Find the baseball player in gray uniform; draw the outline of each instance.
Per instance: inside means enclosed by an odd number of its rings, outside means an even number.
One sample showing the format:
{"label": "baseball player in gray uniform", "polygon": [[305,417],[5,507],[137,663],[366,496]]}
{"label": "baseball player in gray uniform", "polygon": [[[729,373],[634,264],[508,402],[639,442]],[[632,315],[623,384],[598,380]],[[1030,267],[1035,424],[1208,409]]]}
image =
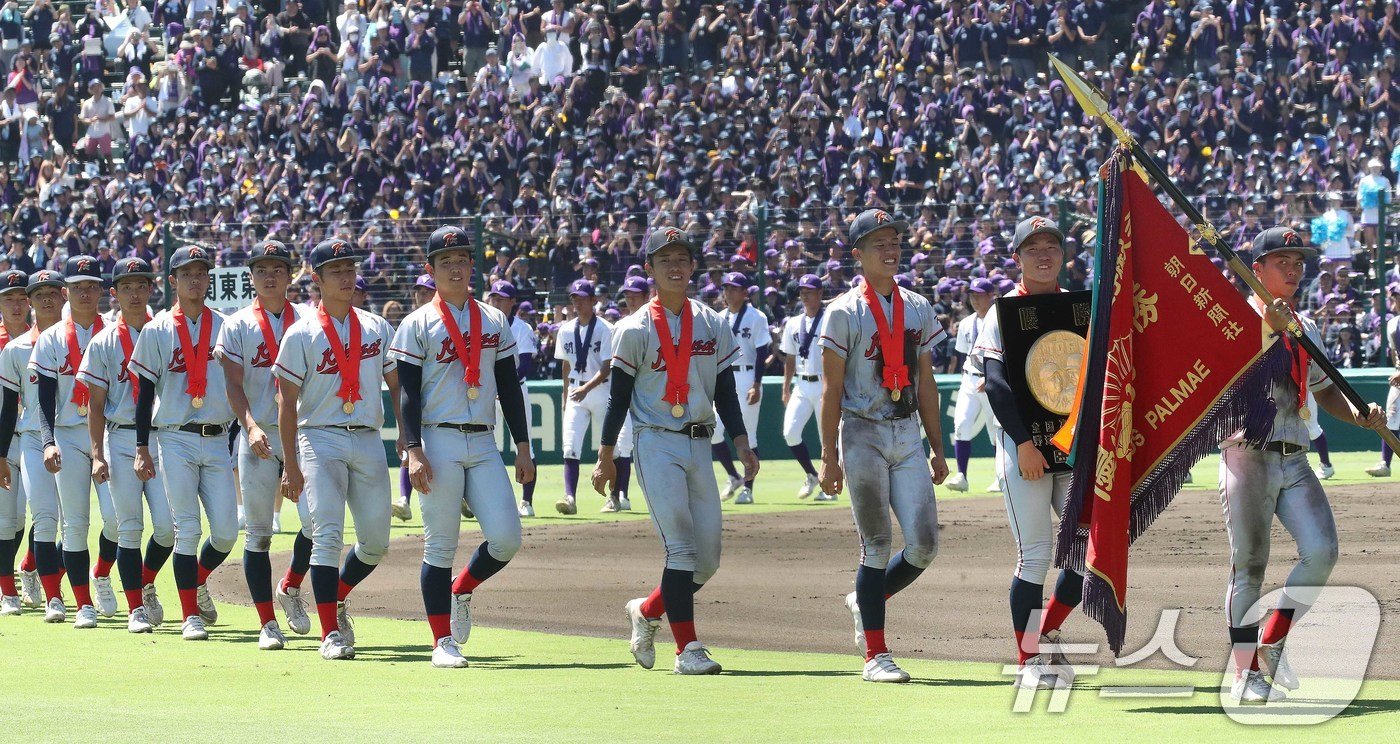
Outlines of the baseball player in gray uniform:
{"label": "baseball player in gray uniform", "polygon": [[[398,376],[387,353],[393,331],[382,317],[351,307],[360,257],[348,241],[334,237],[317,244],[308,258],[314,281],[321,287],[322,301],[316,311],[293,324],[284,335],[274,364],[278,383],[278,424],[283,453],[295,452],[298,456],[285,458],[282,479],[283,495],[290,499],[307,498],[313,527],[310,575],[322,632],[321,656],[326,660],[353,659],[355,634],[346,599],[356,585],[372,572],[388,550],[391,513],[387,458],[379,435],[385,419],[380,384],[387,383],[396,419],[400,421]],[[340,566],[346,507],[354,517],[357,542]]]}
{"label": "baseball player in gray uniform", "polygon": [[[135,415],[136,449],[132,467],[143,482],[157,476],[156,460],[176,526],[173,571],[181,603],[182,637],[187,640],[208,640],[207,625],[217,621],[217,611],[206,585],[208,576],[227,558],[237,539],[237,501],[226,433],[234,415],[226,399],[224,373],[212,353],[225,317],[204,305],[214,259],[207,248],[185,245],[172,253],[168,268],[176,305],[147,324],[134,342],[130,368],[138,376],[138,397]],[[202,518],[208,522],[209,535],[201,547]],[[149,445],[153,429],[157,454],[153,459]]]}
{"label": "baseball player in gray uniform", "polygon": [[633,419],[637,472],[667,556],[661,582],[648,597],[631,600],[626,607],[631,626],[631,652],[639,665],[650,670],[655,661],[654,637],[663,614],[668,618],[678,648],[673,672],[688,675],[720,673],[720,666],[697,639],[694,623],[694,595],[718,570],[721,548],[721,508],[709,444],[718,410],[750,478],[758,472],[759,462],[749,445],[732,371],[738,352],[731,329],[713,310],[686,295],[696,264],[694,244],[678,229],[664,225],[654,230],[645,243],[646,269],[654,280],[657,296],[645,309],[620,321],[612,348],[615,367],[599,456],[591,481],[597,493],[608,494],[615,479],[614,446],[629,409]]}
{"label": "baseball player in gray uniform", "polygon": [[[984,387],[984,378],[971,366],[970,357],[987,315],[996,297],[996,286],[989,279],[979,278],[973,280],[969,288],[968,302],[973,312],[959,321],[954,342],[956,351],[963,356],[960,384],[954,408],[954,443],[956,471],[945,484],[949,490],[965,492],[969,489],[967,472],[972,450],[972,441],[984,426],[994,447],[997,439],[996,425]],[[994,480],[989,490],[1000,491],[999,482]]]}
{"label": "baseball player in gray uniform", "polygon": [[[933,485],[942,483],[948,473],[943,453],[939,396],[933,377],[931,349],[947,337],[925,298],[896,284],[906,223],[877,208],[861,212],[850,225],[848,244],[861,267],[865,281],[835,299],[826,310],[820,332],[823,357],[821,421],[823,458],[820,486],[825,493],[840,493],[848,478],[852,508],[861,543],[860,563],[856,576],[856,590],[845,598],[856,627],[856,643],[865,651],[864,681],[906,683],[910,677],[894,661],[884,638],[886,600],[911,584],[933,560],[938,548],[938,520]],[[891,559],[892,510],[904,536],[904,549]],[[926,435],[934,454],[925,462],[922,435]]]}
{"label": "baseball player in gray uniform", "polygon": [[[520,385],[527,426],[532,418],[527,380],[534,368],[535,359],[539,352],[539,340],[534,328],[515,314],[515,305],[518,294],[517,290],[511,282],[497,281],[492,286],[486,297],[488,304],[498,310],[509,320],[511,333],[516,345],[514,352],[516,373]],[[536,481],[532,479],[522,484],[522,497],[517,510],[520,517],[534,517],[533,496]],[[530,442],[530,454],[533,462],[533,438]],[[498,414],[504,415],[497,404]]]}
{"label": "baseball player in gray uniform", "polygon": [[[391,509],[393,516],[401,521],[406,521],[412,518],[411,500],[412,487],[406,462],[401,462],[400,467],[399,496],[392,505]],[[436,286],[432,276],[426,273],[421,275],[415,280],[414,293],[414,309],[420,308],[432,302],[436,295]]]}
{"label": "baseball player in gray uniform", "polygon": [[[988,401],[1000,431],[997,440],[996,466],[1018,555],[1010,590],[1010,607],[1020,669],[1015,683],[1030,690],[1067,684],[1073,676],[1073,667],[1058,649],[1061,624],[1081,600],[1083,576],[1067,568],[1061,571],[1051,602],[1042,609],[1043,587],[1051,564],[1054,534],[1053,516],[1061,514],[1069,492],[1071,472],[1047,473],[1049,466],[1021,416],[1004,362],[1004,348],[996,307],[985,315],[968,362],[974,373],[983,375]],[[1057,280],[1064,257],[1063,234],[1054,222],[1040,216],[1019,221],[1010,247],[1022,273],[1022,282],[1005,296],[1062,292]],[[1041,611],[1037,632],[1029,632],[1037,611]]]}
{"label": "baseball player in gray uniform", "polygon": [[[164,611],[153,582],[171,555],[175,541],[173,516],[161,479],[139,480],[133,466],[136,448],[135,413],[138,388],[130,370],[130,358],[141,332],[151,318],[147,307],[154,285],[154,270],[145,259],[130,257],[117,260],[112,273],[111,294],[119,314],[87,344],[76,379],[87,386],[90,398],[86,425],[90,444],[92,481],[109,488],[117,522],[116,562],[128,606],[128,632],[148,633],[163,622]],[[143,502],[149,507],[152,530],[142,562],[141,543],[144,527]]]}
{"label": "baseball player in gray uniform", "polygon": [[[730,326],[738,352],[733,366],[736,386],[739,393],[746,431],[757,435],[762,383],[761,364],[767,356],[771,338],[767,317],[748,302],[750,282],[742,272],[730,272],[721,279],[725,308],[720,313],[721,320]],[[722,420],[717,426],[712,441],[713,453],[730,476],[728,486],[721,493],[721,500],[733,498],[736,504],[753,504],[753,480],[739,477],[734,468],[728,444],[724,441],[724,428]],[[756,441],[750,443],[757,454]]]}
{"label": "baseball player in gray uniform", "polygon": [[[456,226],[437,228],[428,241],[427,258],[439,292],[434,302],[407,316],[395,335],[389,356],[397,362],[403,393],[403,423],[410,477],[419,493],[424,525],[424,558],[419,580],[433,640],[432,666],[457,669],[468,665],[460,650],[471,631],[471,605],[474,589],[505,567],[521,546],[521,522],[494,434],[498,399],[515,446],[516,480],[524,485],[534,478],[523,392],[515,368],[516,343],[506,314],[471,297],[472,255],[466,232]],[[454,582],[451,575],[461,527],[460,502],[467,498],[485,538]]]}
{"label": "baseball player in gray uniform", "polygon": [[[244,504],[245,526],[244,573],[260,624],[259,648],[265,650],[281,650],[287,642],[273,612],[274,593],[269,549],[274,532],[274,508],[279,497],[282,465],[285,459],[278,426],[275,396],[268,393],[278,385],[272,370],[285,331],[304,315],[285,298],[294,264],[290,250],[279,241],[269,240],[254,247],[247,262],[256,296],[253,303],[226,318],[214,351],[223,367],[229,404],[241,425],[237,446],[237,473]],[[301,636],[310,632],[311,624],[301,586],[310,564],[313,522],[305,499],[296,500],[302,526],[294,539],[291,562],[274,595],[283,610],[290,628]]]}
{"label": "baseball player in gray uniform", "polygon": [[[16,556],[25,531],[25,498],[18,474],[19,463],[18,448],[12,446],[12,436],[6,438],[7,444],[0,456],[5,471],[0,479],[0,616],[19,615],[22,610],[21,597],[15,586],[14,572]],[[3,352],[12,340],[29,335],[29,302],[25,291],[29,276],[16,268],[0,273],[0,361],[3,361]],[[18,416],[18,392],[0,386],[4,398],[14,398],[13,405],[0,405],[0,412],[9,416],[0,416],[0,431],[13,432]]]}
{"label": "baseball player in gray uniform", "polygon": [[[575,316],[561,324],[556,337],[555,358],[560,360],[565,408],[563,418],[564,497],[555,504],[561,514],[571,515],[576,513],[576,491],[580,468],[579,458],[586,442],[585,437],[591,425],[601,425],[608,402],[606,383],[611,367],[612,325],[595,314],[596,291],[592,282],[580,278],[570,286],[570,297]],[[616,504],[610,504],[613,508],[603,511],[616,511]]]}
{"label": "baseball player in gray uniform", "polygon": [[[1236,672],[1230,696],[1241,703],[1266,703],[1286,698],[1286,690],[1296,690],[1300,682],[1288,663],[1284,645],[1290,628],[1312,604],[1328,578],[1338,556],[1338,534],[1328,498],[1308,460],[1308,420],[1318,414],[1306,406],[1308,392],[1334,418],[1376,431],[1386,428],[1386,413],[1373,402],[1366,411],[1356,411],[1302,348],[1285,336],[1284,342],[1292,357],[1292,380],[1273,384],[1270,394],[1277,407],[1268,442],[1261,449],[1248,445],[1241,431],[1223,441],[1219,486],[1231,553],[1231,570],[1226,592],[1226,610]],[[1253,239],[1254,273],[1276,301],[1266,308],[1255,298],[1253,302],[1270,327],[1280,334],[1294,321],[1321,347],[1323,342],[1315,323],[1292,310],[1307,261],[1318,253],[1287,227],[1270,227]],[[1269,556],[1271,532],[1275,514],[1297,544],[1298,559],[1284,583],[1282,600],[1261,625],[1245,625],[1252,608],[1258,602]]]}
{"label": "baseball player in gray uniform", "polygon": [[798,279],[799,296],[804,312],[788,318],[783,327],[778,349],[784,354],[783,400],[784,404],[783,435],[792,454],[805,472],[805,481],[798,493],[799,500],[816,494],[815,501],[834,501],[837,496],[820,491],[818,475],[803,437],[804,430],[814,415],[820,421],[822,352],[816,341],[825,310],[822,299],[823,282],[816,274],[806,274]]}

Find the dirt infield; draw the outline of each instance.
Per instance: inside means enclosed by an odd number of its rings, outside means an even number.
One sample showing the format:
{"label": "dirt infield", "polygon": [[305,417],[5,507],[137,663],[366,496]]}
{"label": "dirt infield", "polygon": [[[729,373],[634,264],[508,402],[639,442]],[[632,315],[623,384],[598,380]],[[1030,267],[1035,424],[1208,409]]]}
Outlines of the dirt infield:
{"label": "dirt infield", "polygon": [[[815,508],[806,512],[760,515],[726,515],[723,568],[697,597],[697,623],[702,638],[715,646],[798,651],[853,653],[850,619],[840,599],[852,588],[858,545],[848,509]],[[649,590],[661,573],[661,548],[649,521],[596,525],[526,527],[523,549],[510,566],[478,591],[473,617],[479,625],[626,639],[624,602]],[[890,605],[888,632],[896,655],[997,662],[1013,658],[1006,596],[1015,555],[1001,500],[995,496],[941,503],[941,549],[933,567]],[[1133,551],[1127,651],[1139,648],[1153,634],[1160,608],[1183,608],[1176,641],[1185,653],[1203,658],[1197,669],[1223,669],[1228,648],[1222,611],[1226,545],[1217,496],[1209,490],[1185,491]],[[1332,583],[1365,587],[1380,599],[1383,615],[1400,607],[1400,532],[1393,487],[1341,486],[1330,490],[1343,545]],[[423,617],[417,579],[422,544],[417,537],[395,541],[385,563],[356,593],[356,612],[411,619]],[[1384,620],[1369,672],[1372,678],[1400,679],[1400,627]],[[1288,536],[1277,524],[1266,592],[1283,579],[1295,556]],[[1099,626],[1076,613],[1066,625],[1066,640],[1101,642]],[[244,597],[241,572],[223,571],[221,597]],[[478,534],[464,534],[458,564],[476,547]],[[1172,668],[1160,655],[1144,665]],[[1111,663],[1105,650],[1097,663]]]}

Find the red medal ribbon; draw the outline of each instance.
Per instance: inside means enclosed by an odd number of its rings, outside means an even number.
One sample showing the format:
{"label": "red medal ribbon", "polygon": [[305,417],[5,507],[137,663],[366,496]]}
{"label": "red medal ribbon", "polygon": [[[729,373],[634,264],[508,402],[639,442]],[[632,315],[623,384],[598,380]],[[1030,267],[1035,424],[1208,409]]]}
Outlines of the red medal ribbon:
{"label": "red medal ribbon", "polygon": [[467,305],[469,324],[468,338],[464,340],[463,335],[448,304],[437,294],[433,302],[446,328],[450,340],[464,369],[464,381],[468,388],[480,387],[480,364],[482,340],[481,315],[479,304],[474,298],[468,298]]}
{"label": "red medal ribbon", "polygon": [[891,298],[893,322],[888,323],[876,292],[868,281],[863,283],[863,291],[865,299],[870,308],[877,327],[877,332],[884,364],[882,386],[892,392],[902,389],[910,384],[908,368],[905,362],[903,342],[904,330],[904,306],[900,289],[896,284]]}
{"label": "red medal ribbon", "polygon": [[[78,344],[76,323],[71,316],[66,320],[67,366],[74,371],[75,382],[71,397],[71,402],[80,407],[86,407],[90,399],[90,392],[86,384],[76,381],[76,374],[81,362],[82,354]],[[94,336],[103,329],[102,317],[96,316],[90,334]]]}
{"label": "red medal ribbon", "polygon": [[349,337],[349,349],[342,345],[331,319],[322,305],[317,310],[318,321],[328,338],[331,352],[340,372],[341,384],[337,396],[347,403],[353,403],[361,399],[359,380],[361,356],[361,328],[357,314],[352,306],[348,315]]}
{"label": "red medal ribbon", "polygon": [[207,368],[212,328],[212,311],[207,307],[203,308],[199,320],[201,325],[198,346],[192,345],[187,318],[178,302],[172,313],[182,353],[185,359],[187,379],[186,392],[193,398],[203,398],[207,391]]}
{"label": "red medal ribbon", "polygon": [[1291,355],[1290,372],[1291,377],[1298,387],[1298,408],[1301,412],[1306,407],[1308,395],[1308,377],[1310,358],[1305,348],[1290,335],[1284,332],[1283,337],[1285,348]]}
{"label": "red medal ribbon", "polygon": [[693,327],[693,312],[688,299],[680,315],[679,343],[673,345],[664,309],[658,297],[649,303],[649,312],[660,343],[659,354],[667,366],[667,383],[663,400],[676,405],[685,405],[688,401],[689,388],[688,377],[692,347]]}
{"label": "red medal ribbon", "polygon": [[[137,402],[139,387],[131,373],[129,368],[134,346],[129,327],[125,321],[124,316],[119,315],[117,323],[117,333],[123,353],[122,371],[126,372],[131,391],[132,402]],[[148,323],[151,319],[151,315],[147,313],[145,318]]]}
{"label": "red medal ribbon", "polygon": [[[273,332],[268,314],[263,307],[259,299],[255,298],[253,302],[255,317],[271,360],[275,360],[278,356],[279,346],[279,339]],[[274,374],[273,379],[274,389],[279,389],[278,379]],[[282,332],[286,333],[287,325],[283,320],[282,325]],[[286,304],[281,315],[285,316],[289,308]]]}

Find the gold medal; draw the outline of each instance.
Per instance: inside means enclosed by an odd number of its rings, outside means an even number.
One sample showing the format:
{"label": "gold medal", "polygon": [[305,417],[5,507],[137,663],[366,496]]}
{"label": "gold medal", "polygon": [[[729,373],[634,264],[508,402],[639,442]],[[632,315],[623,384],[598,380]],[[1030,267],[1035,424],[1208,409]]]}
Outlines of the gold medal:
{"label": "gold medal", "polygon": [[479,397],[479,389],[476,387],[469,387],[467,393],[468,398],[472,400],[477,400]]}
{"label": "gold medal", "polygon": [[354,412],[355,406],[353,402],[347,401],[342,404],[342,411],[346,414],[351,414]]}
{"label": "gold medal", "polygon": [[87,405],[79,405],[77,409],[78,413],[81,417],[85,417],[89,414],[89,409]]}
{"label": "gold medal", "polygon": [[201,409],[204,404],[204,400],[202,396],[195,396],[192,400],[192,404],[193,408],[197,409]]}
{"label": "gold medal", "polygon": [[890,396],[892,401],[897,402],[901,399],[901,391],[898,389],[894,389],[896,390],[891,391]]}
{"label": "gold medal", "polygon": [[681,418],[684,414],[685,409],[683,405],[679,404],[674,404],[671,409],[671,414],[676,418]]}
{"label": "gold medal", "polygon": [[1305,405],[1299,407],[1299,415],[1301,419],[1305,421],[1309,420],[1311,416],[1309,408]]}

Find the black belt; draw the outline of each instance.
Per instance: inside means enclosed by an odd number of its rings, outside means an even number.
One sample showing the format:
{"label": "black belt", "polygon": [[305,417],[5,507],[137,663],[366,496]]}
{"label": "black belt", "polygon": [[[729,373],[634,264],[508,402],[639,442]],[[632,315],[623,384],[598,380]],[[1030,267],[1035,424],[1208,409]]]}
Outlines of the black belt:
{"label": "black belt", "polygon": [[695,423],[691,423],[685,425],[677,432],[687,436],[691,439],[708,439],[712,437],[714,430],[714,426]]}
{"label": "black belt", "polygon": [[459,424],[441,423],[436,425],[436,428],[442,429],[446,429],[468,434],[489,432],[494,428],[490,425],[470,424]]}
{"label": "black belt", "polygon": [[197,434],[202,437],[214,437],[223,435],[227,433],[228,427],[223,425],[207,424],[187,424],[175,428],[181,432]]}
{"label": "black belt", "polygon": [[736,369],[739,371],[752,371],[755,367],[751,365],[736,365]]}
{"label": "black belt", "polygon": [[314,428],[322,428],[333,429],[338,431],[343,430],[349,432],[357,432],[374,430],[374,427],[359,425],[327,425]]}
{"label": "black belt", "polygon": [[1281,440],[1275,440],[1267,443],[1261,448],[1263,451],[1274,452],[1284,456],[1290,456],[1305,451],[1308,447]]}
{"label": "black belt", "polygon": [[910,412],[898,413],[892,416],[891,416],[889,420],[902,420],[911,418],[915,412],[911,411]]}
{"label": "black belt", "polygon": [[121,431],[135,431],[137,427],[133,424],[108,424],[107,428],[110,430]]}
{"label": "black belt", "polygon": [[810,382],[816,382],[820,380],[819,376],[815,375],[799,375],[798,377],[801,381]]}

